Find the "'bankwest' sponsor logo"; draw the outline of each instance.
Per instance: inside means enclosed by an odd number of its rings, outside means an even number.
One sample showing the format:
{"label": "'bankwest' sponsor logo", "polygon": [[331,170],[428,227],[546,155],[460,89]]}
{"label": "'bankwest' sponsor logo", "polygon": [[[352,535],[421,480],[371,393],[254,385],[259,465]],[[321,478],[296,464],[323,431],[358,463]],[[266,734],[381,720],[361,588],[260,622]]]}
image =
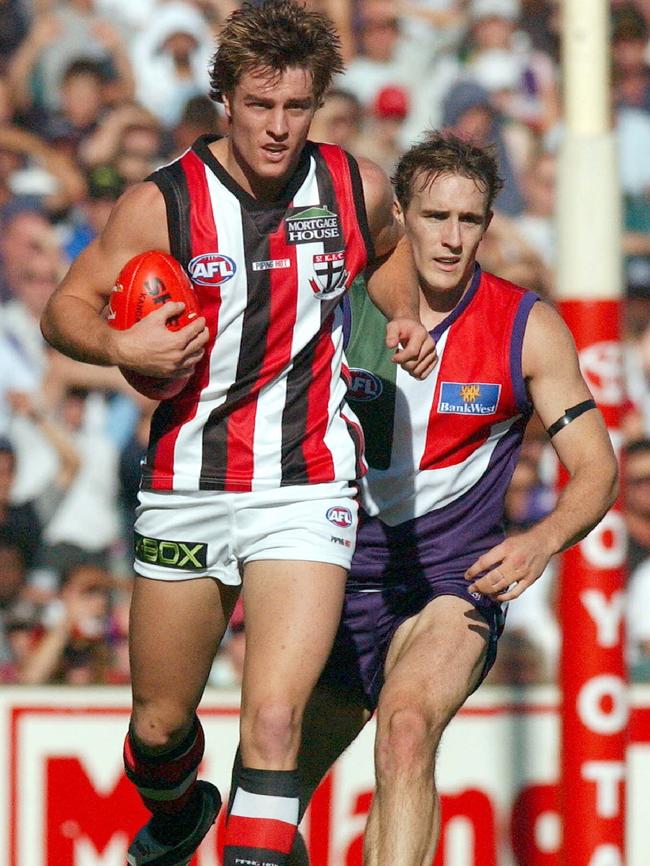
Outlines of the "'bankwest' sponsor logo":
{"label": "'bankwest' sponsor logo", "polygon": [[358,402],[369,402],[375,400],[380,397],[383,391],[383,385],[382,380],[371,372],[362,368],[353,368],[350,370],[351,382],[347,394],[347,399]]}
{"label": "'bankwest' sponsor logo", "polygon": [[464,383],[442,382],[438,407],[438,413],[446,413],[470,415],[487,415],[496,413],[498,404],[501,386],[497,384],[487,383]]}
{"label": "'bankwest' sponsor logo", "polygon": [[189,274],[195,283],[208,286],[218,286],[230,280],[236,272],[237,268],[236,264],[231,257],[216,252],[212,252],[193,257],[188,266]]}
{"label": "'bankwest' sponsor logo", "polygon": [[326,518],[332,523],[340,527],[350,527],[353,522],[352,514],[349,508],[340,506],[334,506],[329,508],[326,514]]}
{"label": "'bankwest' sponsor logo", "polygon": [[146,537],[136,532],[135,537],[135,558],[143,563],[154,564],[162,567],[189,570],[205,570],[207,563],[207,543],[186,542],[158,539]]}
{"label": "'bankwest' sponsor logo", "polygon": [[286,241],[290,244],[299,244],[330,239],[339,239],[341,235],[338,215],[332,212],[327,207],[313,206],[308,208],[298,209],[293,209],[285,219],[286,235]]}

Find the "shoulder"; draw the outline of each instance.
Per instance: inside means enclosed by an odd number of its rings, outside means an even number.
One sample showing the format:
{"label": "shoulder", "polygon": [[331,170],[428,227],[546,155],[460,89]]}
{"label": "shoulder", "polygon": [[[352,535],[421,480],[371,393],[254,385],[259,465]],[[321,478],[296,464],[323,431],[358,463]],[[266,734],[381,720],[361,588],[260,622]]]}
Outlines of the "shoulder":
{"label": "shoulder", "polygon": [[363,187],[365,203],[367,209],[378,206],[387,204],[392,208],[393,196],[393,191],[391,183],[388,177],[382,168],[372,161],[364,157],[358,157],[356,161],[358,165]]}
{"label": "shoulder", "polygon": [[130,245],[135,242],[139,249],[160,249],[167,252],[169,247],[165,200],[159,188],[152,181],[145,181],[129,187],[118,200],[112,211],[102,236],[104,240],[112,241],[125,235],[131,238]]}
{"label": "shoulder", "polygon": [[523,356],[524,374],[530,378],[552,366],[563,364],[577,365],[577,354],[573,337],[568,327],[556,309],[549,303],[543,300],[535,304],[529,314],[524,335]]}
{"label": "shoulder", "polygon": [[394,194],[392,185],[387,175],[377,164],[366,158],[358,158],[358,164],[362,185],[364,202],[369,231],[373,240],[375,255],[381,256],[394,249],[403,233],[401,225],[397,219],[394,204]]}

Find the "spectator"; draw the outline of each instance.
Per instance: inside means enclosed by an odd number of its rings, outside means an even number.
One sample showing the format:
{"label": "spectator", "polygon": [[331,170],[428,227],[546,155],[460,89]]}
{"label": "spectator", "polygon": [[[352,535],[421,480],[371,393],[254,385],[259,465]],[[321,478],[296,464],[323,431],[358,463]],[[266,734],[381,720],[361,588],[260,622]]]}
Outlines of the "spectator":
{"label": "spectator", "polygon": [[205,95],[209,89],[208,64],[214,49],[213,39],[205,19],[195,6],[174,0],[160,6],[155,17],[145,30],[135,36],[132,48],[132,58],[136,84],[136,96],[140,103],[154,114],[165,127],[171,128],[179,122],[187,100],[196,95]]}
{"label": "spectator", "polygon": [[77,58],[63,72],[59,93],[60,107],[56,110],[49,112],[44,127],[44,133],[47,139],[59,149],[76,158],[84,141],[95,131],[106,110],[104,90],[107,79],[106,71],[98,61],[85,58]]}
{"label": "spectator", "polygon": [[69,564],[92,564],[104,568],[109,567],[111,547],[118,537],[117,488],[118,458],[117,449],[105,432],[103,424],[104,414],[97,395],[90,398],[86,389],[73,387],[67,390],[60,409],[60,422],[76,446],[80,461],[79,471],[44,530],[45,549],[44,554],[45,565],[60,575]]}
{"label": "spectator", "polygon": [[71,261],[100,233],[106,224],[111,210],[115,203],[126,187],[126,182],[112,165],[97,165],[89,171],[86,178],[87,196],[76,208],[70,223],[69,234],[64,243],[63,248],[66,257]]}
{"label": "spectator", "polygon": [[4,66],[25,37],[29,28],[29,22],[27,9],[21,0],[4,0],[0,17],[0,59],[0,75],[4,70]]}
{"label": "spectator", "polygon": [[532,48],[530,40],[524,32],[516,28],[521,12],[521,0],[471,0],[469,5],[470,35],[468,70],[481,63],[485,52],[499,52],[509,60],[510,72],[513,78],[507,103],[500,106],[511,118],[527,123],[536,131],[543,133],[553,128],[559,119],[560,105],[556,71],[552,59],[541,51]]}
{"label": "spectator", "polygon": [[402,153],[401,136],[403,125],[408,115],[410,104],[408,94],[403,88],[394,85],[382,87],[378,92],[371,107],[370,116],[364,131],[356,142],[357,152],[379,164],[390,177],[393,172],[396,164]]}
{"label": "spectator", "polygon": [[625,508],[624,513],[628,534],[628,566],[631,573],[644,561],[650,558],[650,439],[642,439],[625,446],[623,458],[623,488],[625,495]]}
{"label": "spectator", "polygon": [[11,210],[15,205],[36,208],[40,207],[52,213],[58,213],[81,199],[85,191],[83,177],[72,159],[49,145],[38,136],[16,126],[0,123],[0,205],[5,210]]}
{"label": "spectator", "polygon": [[[11,679],[12,673],[11,661],[12,657],[12,650],[8,641],[7,626],[10,611],[19,598],[25,587],[26,567],[22,551],[18,542],[7,527],[0,526],[0,673],[3,677],[2,681],[7,681],[5,677]],[[9,668],[4,670],[5,664],[9,664]]]}
{"label": "spectator", "polygon": [[143,120],[143,122],[129,125],[123,130],[119,143],[118,151],[113,162],[115,169],[125,180],[128,185],[141,181],[161,164],[164,146],[161,128],[155,120]]}
{"label": "spectator", "polygon": [[64,576],[63,585],[60,597],[49,607],[43,618],[44,634],[21,665],[20,682],[33,685],[54,682],[62,682],[75,685],[101,684],[108,681],[111,664],[110,631],[110,591],[112,582],[109,573],[99,568],[85,565],[71,568]]}
{"label": "spectator", "polygon": [[309,136],[312,140],[333,143],[343,148],[358,156],[357,139],[361,131],[363,119],[363,109],[359,100],[351,91],[335,88],[331,88],[324,97],[323,103],[314,116],[311,126]]}
{"label": "spectator", "polygon": [[210,135],[221,134],[225,132],[224,120],[217,104],[212,101],[207,95],[197,95],[187,100],[179,121],[173,129],[173,155],[179,155],[189,148],[200,135]]}
{"label": "spectator", "polygon": [[152,414],[157,404],[147,400],[147,404],[142,407],[139,418],[131,436],[122,449],[119,458],[119,500],[121,531],[125,544],[125,548],[130,554],[133,548],[133,527],[135,511],[138,504],[137,498],[140,485],[142,462],[146,455]]}
{"label": "spectator", "polygon": [[613,9],[612,20],[612,47],[614,96],[616,104],[650,111],[650,68],[647,61],[647,51],[649,32],[648,24],[636,4],[629,1]]}
{"label": "spectator", "polygon": [[626,601],[627,648],[630,677],[633,682],[650,682],[650,620],[648,616],[648,611],[650,603],[650,558],[644,560],[631,572]]}
{"label": "spectator", "polygon": [[[140,181],[147,175],[163,150],[160,125],[152,113],[135,103],[128,102],[120,105],[109,112],[94,134],[85,141],[81,149],[81,157],[88,166],[109,165],[128,183]],[[125,167],[120,167],[121,163],[126,163]]]}
{"label": "spectator", "polygon": [[101,63],[109,75],[117,77],[121,83],[121,98],[132,96],[132,74],[123,38],[108,21],[96,12],[94,0],[69,0],[64,4],[58,4],[52,11],[36,16],[28,35],[14,55],[9,70],[20,109],[25,112],[35,106],[51,112],[60,107],[62,79],[70,64],[80,59],[80,51],[83,50],[83,58]]}
{"label": "spectator", "polygon": [[474,82],[461,81],[450,90],[443,107],[443,126],[461,138],[473,141],[480,146],[491,145],[495,148],[500,174],[504,181],[504,185],[495,202],[496,209],[510,216],[518,216],[523,210],[523,199],[512,161],[501,130],[501,120],[496,110],[491,104],[487,91]]}
{"label": "spectator", "polygon": [[16,453],[8,438],[0,437],[0,527],[13,539],[20,550],[25,567],[29,568],[34,562],[40,545],[42,528],[37,511],[32,502],[17,504],[13,502],[11,498],[16,471]]}
{"label": "spectator", "polygon": [[383,0],[362,0],[359,6],[359,33],[360,51],[350,61],[344,74],[338,78],[336,85],[352,92],[358,97],[364,108],[369,109],[381,88],[394,85],[402,86],[409,92],[417,83],[432,59],[432,49],[430,43],[420,44],[411,34],[406,35],[402,32],[400,20],[397,16],[394,4]]}
{"label": "spectator", "polygon": [[0,618],[0,683],[7,684],[18,684],[23,682],[23,671],[35,647],[42,635],[42,628],[38,606],[26,599],[18,598],[5,610]]}
{"label": "spectator", "polygon": [[556,158],[552,153],[540,152],[523,176],[521,186],[524,198],[524,210],[515,220],[516,229],[539,256],[547,268],[553,269],[556,261],[555,193],[556,185]]}

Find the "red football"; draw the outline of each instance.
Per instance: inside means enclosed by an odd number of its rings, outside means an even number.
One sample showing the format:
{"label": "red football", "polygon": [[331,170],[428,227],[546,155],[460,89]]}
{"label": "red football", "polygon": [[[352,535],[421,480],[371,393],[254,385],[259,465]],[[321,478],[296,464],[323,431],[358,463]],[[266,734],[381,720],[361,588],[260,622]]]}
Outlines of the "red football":
{"label": "red football", "polygon": [[[181,301],[185,303],[185,309],[180,315],[167,320],[167,327],[171,330],[178,330],[188,324],[201,313],[192,284],[178,261],[164,252],[152,250],[139,254],[127,262],[119,273],[109,299],[107,323],[116,330],[125,330],[168,301]],[[129,383],[142,394],[152,399],[163,400],[176,396],[185,386],[190,377],[178,379],[163,379],[141,375],[125,368],[120,367],[121,372]]]}

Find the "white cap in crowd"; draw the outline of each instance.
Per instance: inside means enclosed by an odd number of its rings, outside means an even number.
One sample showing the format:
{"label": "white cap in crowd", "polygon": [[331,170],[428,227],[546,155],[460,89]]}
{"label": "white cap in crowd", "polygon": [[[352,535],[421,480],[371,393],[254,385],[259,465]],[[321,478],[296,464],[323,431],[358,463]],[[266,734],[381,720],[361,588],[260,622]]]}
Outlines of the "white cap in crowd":
{"label": "white cap in crowd", "polygon": [[521,11],[521,5],[520,0],[472,0],[469,9],[470,18],[476,20],[484,18],[495,17],[504,18],[511,21],[515,21],[519,18]]}

